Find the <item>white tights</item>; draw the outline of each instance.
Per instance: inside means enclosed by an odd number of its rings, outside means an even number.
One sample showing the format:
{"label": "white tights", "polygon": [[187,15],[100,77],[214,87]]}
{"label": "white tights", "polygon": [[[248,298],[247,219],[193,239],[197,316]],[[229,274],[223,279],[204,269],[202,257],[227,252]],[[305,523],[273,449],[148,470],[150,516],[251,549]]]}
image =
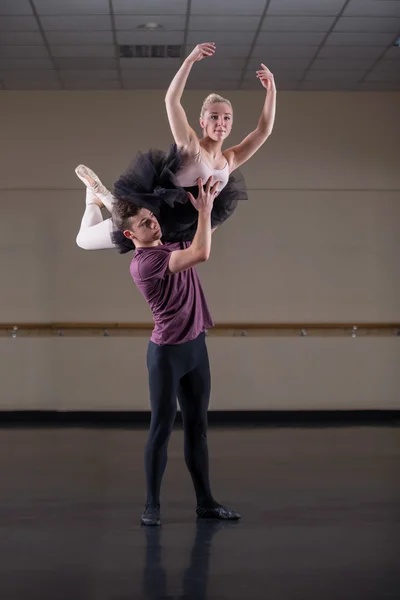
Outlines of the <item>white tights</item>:
{"label": "white tights", "polygon": [[[80,229],[76,239],[77,245],[81,248],[87,250],[116,249],[111,239],[111,234],[113,227],[111,218],[104,220],[100,207],[95,203],[95,194],[90,188],[86,188],[86,208],[81,223]],[[109,211],[111,209],[113,198],[110,193],[107,198],[101,198]]]}

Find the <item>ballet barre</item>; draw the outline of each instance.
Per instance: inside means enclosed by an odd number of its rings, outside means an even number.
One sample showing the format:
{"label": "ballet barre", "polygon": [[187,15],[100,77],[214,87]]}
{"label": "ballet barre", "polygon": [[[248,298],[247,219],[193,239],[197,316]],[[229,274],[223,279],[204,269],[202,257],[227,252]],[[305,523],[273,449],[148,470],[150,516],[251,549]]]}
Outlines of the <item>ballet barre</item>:
{"label": "ballet barre", "polygon": [[[206,332],[208,337],[263,337],[267,336],[278,337],[347,337],[352,338],[370,336],[400,336],[400,323],[368,323],[355,321],[344,323],[311,323],[307,322],[295,323],[218,323],[212,328]],[[97,322],[63,322],[33,323],[15,322],[13,323],[0,323],[0,337],[8,337],[14,339],[22,337],[148,337],[153,327],[153,323],[149,322],[137,323]]]}

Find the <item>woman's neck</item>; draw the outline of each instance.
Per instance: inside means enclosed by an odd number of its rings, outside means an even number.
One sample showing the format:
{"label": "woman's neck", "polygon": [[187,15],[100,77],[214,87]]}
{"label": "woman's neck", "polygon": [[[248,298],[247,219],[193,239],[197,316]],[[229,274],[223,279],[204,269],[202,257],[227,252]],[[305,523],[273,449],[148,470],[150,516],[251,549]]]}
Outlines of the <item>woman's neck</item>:
{"label": "woman's neck", "polygon": [[200,146],[214,159],[216,159],[222,156],[222,142],[215,141],[208,137],[204,137],[200,142]]}

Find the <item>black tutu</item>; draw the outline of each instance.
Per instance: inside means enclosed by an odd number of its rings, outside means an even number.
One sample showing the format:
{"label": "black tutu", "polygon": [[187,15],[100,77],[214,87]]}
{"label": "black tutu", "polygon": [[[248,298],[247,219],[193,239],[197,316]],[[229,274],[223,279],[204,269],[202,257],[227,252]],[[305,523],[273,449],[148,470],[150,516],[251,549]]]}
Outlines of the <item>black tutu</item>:
{"label": "black tutu", "polygon": [[[135,205],[152,211],[159,222],[162,232],[162,241],[167,242],[192,241],[196,232],[198,214],[188,197],[187,192],[191,192],[195,198],[198,192],[198,186],[185,188],[177,184],[175,175],[183,167],[183,158],[176,145],[172,145],[168,153],[160,150],[151,150],[146,153],[139,153],[126,170],[114,184],[114,195],[116,199],[123,199],[131,202]],[[230,176],[228,182],[215,199],[211,217],[212,228],[220,225],[233,214],[239,201],[248,200],[245,181],[240,171],[236,170]],[[121,231],[115,230],[112,235],[113,241],[120,253],[126,253],[135,248],[133,242],[125,237]]]}

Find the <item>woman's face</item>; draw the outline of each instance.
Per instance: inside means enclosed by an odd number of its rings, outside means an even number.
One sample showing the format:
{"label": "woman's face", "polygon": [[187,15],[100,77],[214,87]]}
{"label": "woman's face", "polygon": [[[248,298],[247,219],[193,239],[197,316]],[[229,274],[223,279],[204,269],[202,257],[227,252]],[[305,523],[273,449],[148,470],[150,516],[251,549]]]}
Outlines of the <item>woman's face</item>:
{"label": "woman's face", "polygon": [[203,130],[204,135],[215,141],[223,141],[230,133],[232,128],[233,114],[231,106],[229,104],[218,102],[219,103],[210,104],[207,108],[202,118],[200,118],[200,125]]}

